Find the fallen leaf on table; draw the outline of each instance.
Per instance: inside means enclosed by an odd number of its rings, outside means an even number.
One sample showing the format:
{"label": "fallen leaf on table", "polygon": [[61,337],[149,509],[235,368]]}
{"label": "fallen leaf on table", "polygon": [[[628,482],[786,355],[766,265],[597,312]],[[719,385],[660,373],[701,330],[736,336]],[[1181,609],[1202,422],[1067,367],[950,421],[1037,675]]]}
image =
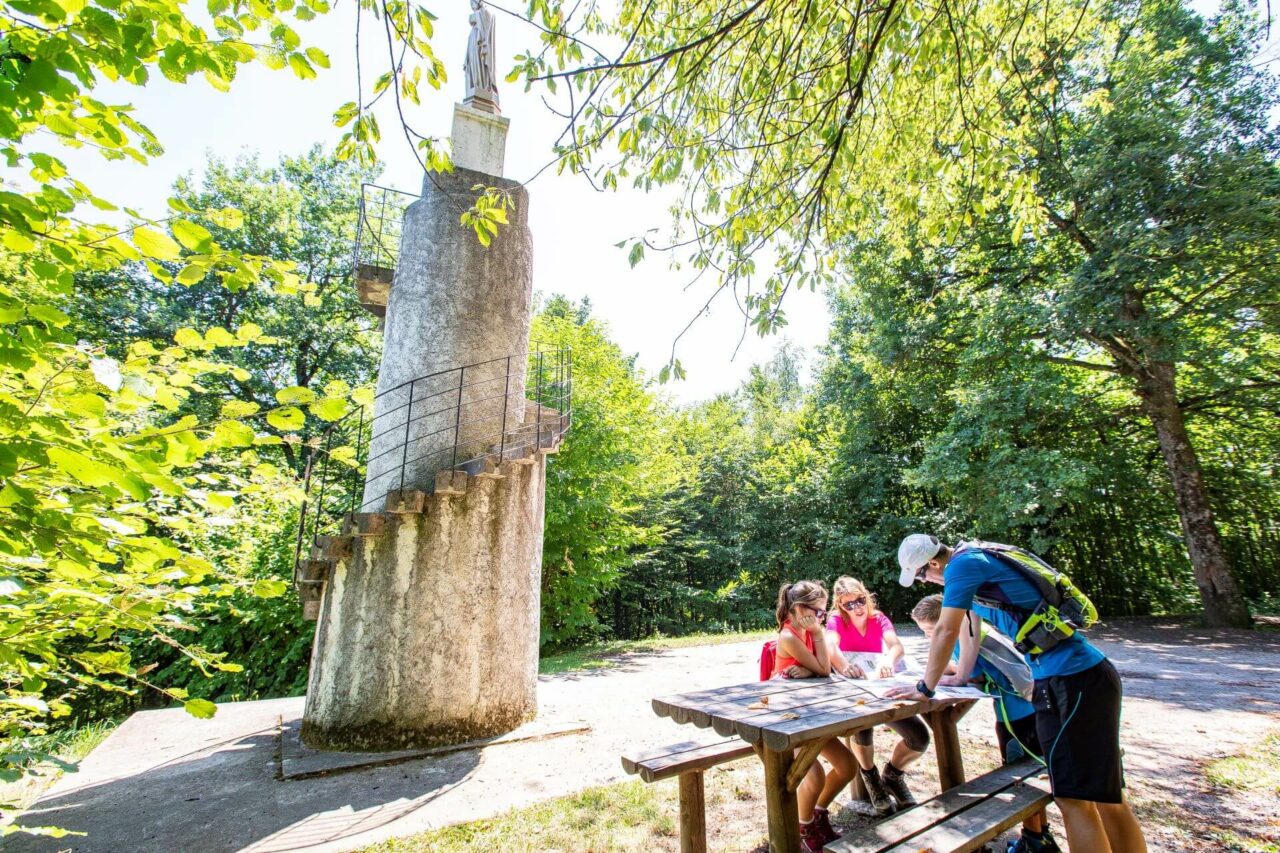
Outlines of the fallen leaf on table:
{"label": "fallen leaf on table", "polygon": [[864,705],[866,704],[866,700],[862,699],[860,699],[855,702],[855,705]]}
{"label": "fallen leaf on table", "polygon": [[758,701],[750,704],[747,707],[748,710],[759,710],[767,708],[767,703],[762,701]]}
{"label": "fallen leaf on table", "polygon": [[798,719],[800,715],[795,713],[789,712],[781,715],[780,719],[785,720],[789,720]]}

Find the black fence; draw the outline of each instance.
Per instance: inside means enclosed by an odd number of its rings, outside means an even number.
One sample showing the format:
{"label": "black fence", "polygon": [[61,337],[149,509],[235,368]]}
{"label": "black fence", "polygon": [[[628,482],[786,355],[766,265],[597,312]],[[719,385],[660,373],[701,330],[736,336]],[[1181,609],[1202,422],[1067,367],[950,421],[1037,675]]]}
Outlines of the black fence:
{"label": "black fence", "polygon": [[503,460],[521,460],[555,445],[569,428],[572,418],[572,354],[570,348],[535,346],[529,353],[500,357],[415,378],[379,393],[373,400],[330,425],[313,445],[304,469],[306,497],[301,512],[294,564],[300,565],[304,550],[320,536],[339,534],[348,515],[383,511],[391,493],[418,490],[431,494],[441,473],[490,474]]}

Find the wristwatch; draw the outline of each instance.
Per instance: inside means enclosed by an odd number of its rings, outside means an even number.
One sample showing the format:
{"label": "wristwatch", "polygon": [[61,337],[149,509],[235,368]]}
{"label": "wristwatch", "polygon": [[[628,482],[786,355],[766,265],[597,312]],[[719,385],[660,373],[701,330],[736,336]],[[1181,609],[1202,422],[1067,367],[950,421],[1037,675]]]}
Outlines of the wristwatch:
{"label": "wristwatch", "polygon": [[936,691],[928,687],[925,681],[922,679],[916,684],[916,690],[927,698],[934,698]]}

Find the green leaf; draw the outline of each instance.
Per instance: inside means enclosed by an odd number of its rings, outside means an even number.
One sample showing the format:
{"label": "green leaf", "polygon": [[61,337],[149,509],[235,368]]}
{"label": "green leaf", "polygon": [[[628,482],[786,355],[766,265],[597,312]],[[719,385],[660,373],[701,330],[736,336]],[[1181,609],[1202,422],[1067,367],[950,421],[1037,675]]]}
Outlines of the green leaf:
{"label": "green leaf", "polygon": [[644,258],[645,248],[643,242],[637,242],[633,244],[628,256],[628,260],[631,268],[634,268]]}
{"label": "green leaf", "polygon": [[56,328],[62,328],[70,322],[70,318],[63,312],[49,305],[36,303],[27,305],[27,312],[30,316]]}
{"label": "green leaf", "polygon": [[252,594],[257,597],[265,599],[275,598],[284,594],[288,588],[288,582],[276,579],[262,579],[255,582],[252,587]]}
{"label": "green leaf", "polygon": [[143,255],[159,260],[176,260],[181,254],[181,247],[167,235],[145,227],[138,227],[133,232],[133,243]]}
{"label": "green leaf", "polygon": [[213,244],[212,234],[202,226],[189,220],[178,219],[172,222],[172,228],[175,236],[180,243],[188,249],[194,252],[207,252],[212,248]]}
{"label": "green leaf", "polygon": [[309,407],[309,411],[318,418],[330,422],[339,420],[348,413],[349,407],[347,400],[340,397],[329,397],[313,404]]}
{"label": "green leaf", "polygon": [[178,283],[186,286],[190,286],[201,282],[205,277],[207,273],[207,267],[202,264],[193,263],[185,265],[175,278]]}
{"label": "green leaf", "polygon": [[302,428],[305,422],[305,416],[301,409],[290,406],[270,411],[267,416],[268,423],[281,431],[295,431]]}
{"label": "green leaf", "polygon": [[210,719],[216,714],[217,706],[212,702],[205,699],[198,698],[194,699],[190,699],[184,702],[184,709],[191,715],[197,718],[204,719]]}
{"label": "green leaf", "polygon": [[205,349],[205,343],[204,338],[196,331],[190,328],[185,327],[179,329],[174,336],[174,340],[180,346],[187,349]]}
{"label": "green leaf", "polygon": [[316,399],[316,395],[314,391],[309,388],[302,386],[290,386],[277,391],[275,395],[276,399],[279,403],[287,405],[292,404],[309,403]]}
{"label": "green leaf", "polygon": [[329,58],[325,52],[316,47],[308,47],[305,51],[306,56],[316,65],[326,69],[330,68],[330,62]]}

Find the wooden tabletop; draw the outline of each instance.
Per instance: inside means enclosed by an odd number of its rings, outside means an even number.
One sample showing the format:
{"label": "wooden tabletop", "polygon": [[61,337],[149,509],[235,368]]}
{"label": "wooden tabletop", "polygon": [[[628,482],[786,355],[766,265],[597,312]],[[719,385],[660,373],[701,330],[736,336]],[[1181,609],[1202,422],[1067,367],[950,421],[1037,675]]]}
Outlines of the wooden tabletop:
{"label": "wooden tabletop", "polygon": [[930,700],[880,699],[856,681],[836,678],[808,678],[804,679],[774,679],[656,698],[651,701],[655,713],[681,723],[690,723],[701,728],[710,727],[723,736],[738,736],[748,743],[776,751],[791,750],[816,739],[841,736],[882,723],[927,713],[965,700],[938,698]]}

